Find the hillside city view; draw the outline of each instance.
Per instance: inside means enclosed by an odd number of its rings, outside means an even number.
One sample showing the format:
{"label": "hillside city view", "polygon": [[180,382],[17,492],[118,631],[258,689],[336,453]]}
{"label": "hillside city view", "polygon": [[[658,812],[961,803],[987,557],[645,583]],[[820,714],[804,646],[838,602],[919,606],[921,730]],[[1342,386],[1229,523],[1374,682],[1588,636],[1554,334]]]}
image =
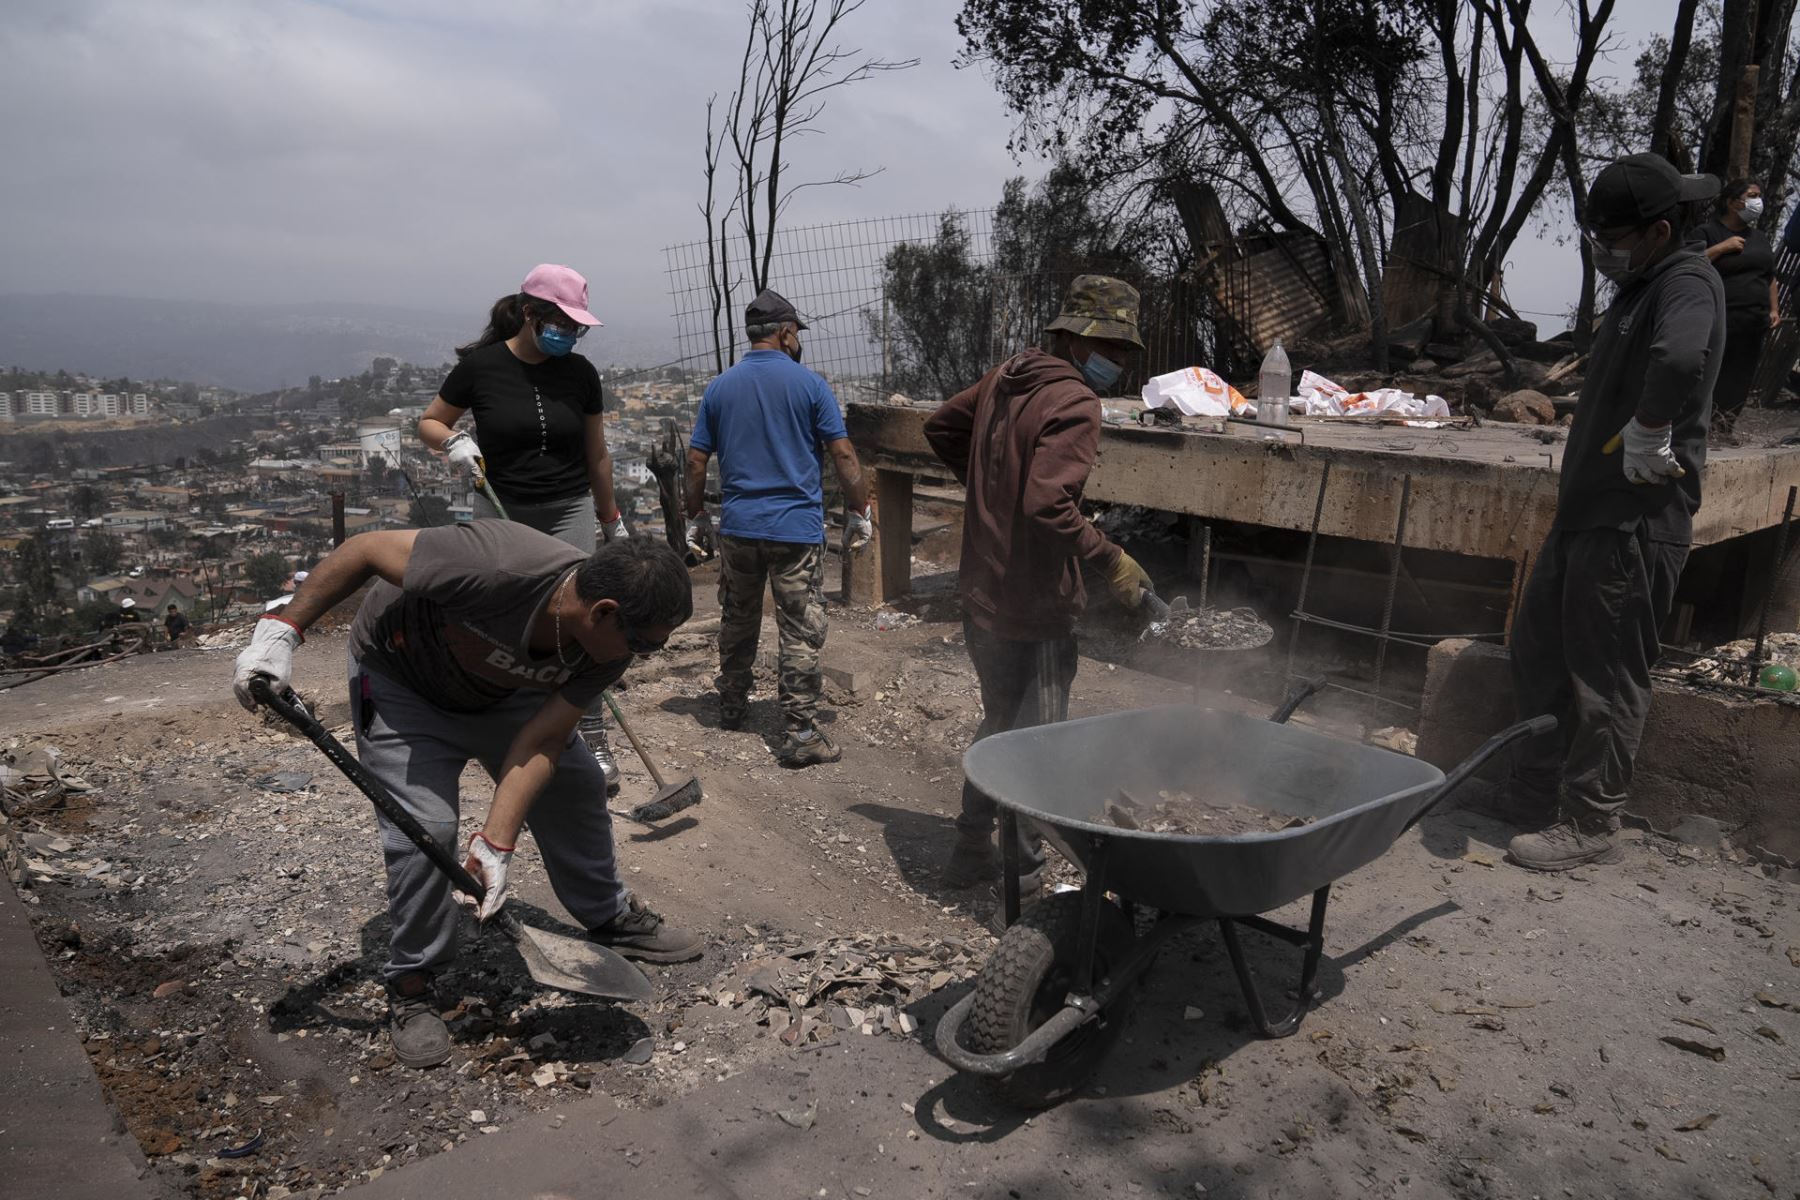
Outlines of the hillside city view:
{"label": "hillside city view", "polygon": [[[341,503],[343,534],[430,525],[472,516],[472,483],[420,443],[415,427],[450,366],[424,366],[379,357],[353,378],[311,378],[301,387],[250,394],[168,380],[101,379],[78,372],[0,371],[0,553],[9,569],[0,583],[0,631],[8,651],[59,651],[136,630],[146,650],[169,642],[165,621],[171,605],[190,622],[190,636],[246,615],[293,588],[292,576],[325,556],[333,543],[335,506]],[[642,533],[663,531],[658,489],[646,460],[666,421],[688,419],[696,387],[679,367],[656,371],[613,370],[602,374],[617,499],[629,525]]]}

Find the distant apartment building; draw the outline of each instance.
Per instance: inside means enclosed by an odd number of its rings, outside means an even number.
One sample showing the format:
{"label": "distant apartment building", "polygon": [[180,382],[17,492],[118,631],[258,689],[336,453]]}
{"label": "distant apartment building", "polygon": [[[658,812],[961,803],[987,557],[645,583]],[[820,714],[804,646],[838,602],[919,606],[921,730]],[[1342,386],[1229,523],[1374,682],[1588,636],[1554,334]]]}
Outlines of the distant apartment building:
{"label": "distant apartment building", "polygon": [[24,402],[23,415],[34,418],[53,418],[62,415],[63,409],[62,404],[63,398],[53,391],[34,391],[22,393]]}
{"label": "distant apartment building", "polygon": [[102,519],[102,528],[109,531],[124,532],[147,531],[168,528],[170,523],[167,513],[151,510],[123,510],[105,514]]}
{"label": "distant apartment building", "polygon": [[15,418],[14,401],[13,394],[6,392],[0,392],[0,422],[12,422]]}

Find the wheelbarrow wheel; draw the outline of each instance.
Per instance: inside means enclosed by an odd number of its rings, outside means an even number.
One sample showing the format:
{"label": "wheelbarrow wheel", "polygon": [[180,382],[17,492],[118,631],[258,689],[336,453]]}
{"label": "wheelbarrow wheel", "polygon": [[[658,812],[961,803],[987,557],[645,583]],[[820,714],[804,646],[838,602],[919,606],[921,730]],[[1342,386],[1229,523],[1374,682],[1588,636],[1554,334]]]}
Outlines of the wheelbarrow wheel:
{"label": "wheelbarrow wheel", "polygon": [[[1082,897],[1078,892],[1051,895],[1025,911],[1007,931],[977,977],[973,1003],[960,1040],[975,1053],[1000,1053],[1016,1046],[1063,1007],[1065,998],[1075,986]],[[1130,990],[1051,1048],[1044,1060],[1004,1076],[988,1078],[987,1084],[999,1098],[1018,1107],[1043,1108],[1059,1102],[1084,1085],[1121,1032],[1130,1002]],[[1095,978],[1102,978],[1127,955],[1134,937],[1131,922],[1114,903],[1101,903],[1095,957]]]}

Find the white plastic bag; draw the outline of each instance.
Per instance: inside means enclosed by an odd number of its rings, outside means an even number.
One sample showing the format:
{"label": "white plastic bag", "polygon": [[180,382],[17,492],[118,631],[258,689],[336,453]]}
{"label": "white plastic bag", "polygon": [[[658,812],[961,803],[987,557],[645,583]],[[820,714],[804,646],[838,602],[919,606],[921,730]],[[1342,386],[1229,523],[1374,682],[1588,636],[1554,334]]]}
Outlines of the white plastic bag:
{"label": "white plastic bag", "polygon": [[1217,417],[1245,415],[1246,398],[1215,372],[1205,368],[1191,367],[1153,378],[1146,383],[1142,391],[1144,403],[1150,409],[1172,407],[1184,415]]}

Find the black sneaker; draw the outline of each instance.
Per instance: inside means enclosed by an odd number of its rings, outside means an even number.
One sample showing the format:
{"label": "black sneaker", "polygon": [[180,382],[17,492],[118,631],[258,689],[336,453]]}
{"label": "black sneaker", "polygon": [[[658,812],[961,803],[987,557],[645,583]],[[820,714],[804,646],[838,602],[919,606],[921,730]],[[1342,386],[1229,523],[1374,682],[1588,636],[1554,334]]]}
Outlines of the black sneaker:
{"label": "black sneaker", "polygon": [[450,1036],[446,1025],[439,1014],[435,993],[428,977],[417,973],[400,977],[388,985],[390,1042],[396,1060],[409,1068],[424,1069],[444,1063],[450,1057]]}
{"label": "black sneaker", "polygon": [[747,715],[747,697],[729,697],[721,695],[719,706],[719,717],[721,729],[728,731],[736,731],[743,729]]}
{"label": "black sneaker", "polygon": [[784,767],[801,768],[817,764],[835,763],[841,759],[841,751],[816,728],[809,727],[804,729],[789,730],[778,753],[778,760]]}
{"label": "black sneaker", "polygon": [[705,946],[698,935],[668,926],[661,916],[648,908],[635,894],[627,894],[627,906],[608,923],[589,931],[590,940],[614,950],[626,958],[656,963],[677,963],[699,958]]}

